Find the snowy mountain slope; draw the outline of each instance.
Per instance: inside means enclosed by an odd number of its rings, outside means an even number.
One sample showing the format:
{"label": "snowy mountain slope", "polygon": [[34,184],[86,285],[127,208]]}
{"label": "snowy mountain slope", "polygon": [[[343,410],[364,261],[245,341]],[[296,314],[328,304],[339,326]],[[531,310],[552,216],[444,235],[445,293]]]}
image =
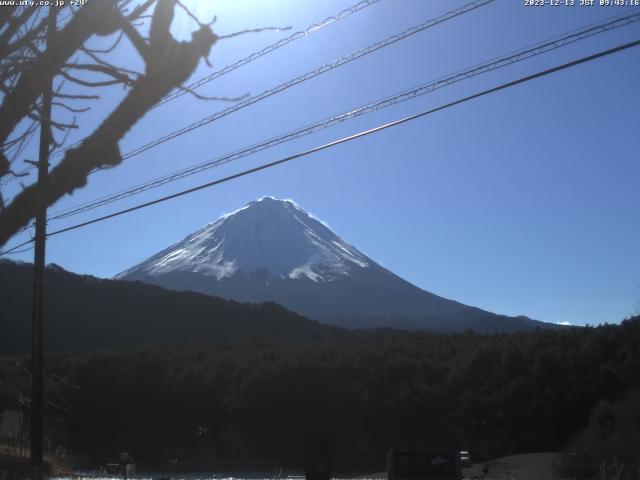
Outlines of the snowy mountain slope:
{"label": "snowy mountain slope", "polygon": [[177,290],[191,290],[245,302],[274,301],[309,318],[350,328],[371,327],[389,327],[446,331],[470,328],[482,332],[525,330],[549,325],[522,317],[509,317],[498,315],[443,298],[420,289],[387,270],[343,240],[322,223],[311,216],[293,202],[265,197],[217,220],[137,265],[119,274],[116,278],[126,280],[138,280]]}
{"label": "snowy mountain slope", "polygon": [[341,239],[320,222],[309,215],[291,201],[282,201],[264,197],[210,224],[138,265],[118,275],[117,278],[128,278],[142,274],[155,277],[171,272],[192,272],[214,277],[219,280],[233,276],[237,272],[249,272],[265,269],[274,277],[295,279],[306,278],[316,282],[329,281],[341,276],[347,276],[355,269],[368,267],[371,261],[359,251]]}

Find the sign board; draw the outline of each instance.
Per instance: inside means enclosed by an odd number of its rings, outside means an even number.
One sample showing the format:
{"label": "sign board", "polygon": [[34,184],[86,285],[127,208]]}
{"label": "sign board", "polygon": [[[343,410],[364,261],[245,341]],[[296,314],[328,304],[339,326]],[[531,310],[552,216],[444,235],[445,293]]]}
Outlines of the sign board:
{"label": "sign board", "polygon": [[23,426],[23,412],[12,410],[4,410],[2,417],[2,421],[0,425],[0,437],[11,438],[16,439],[20,438]]}
{"label": "sign board", "polygon": [[462,479],[459,452],[455,451],[389,451],[387,461],[388,480],[420,480],[424,479],[433,480],[458,480]]}

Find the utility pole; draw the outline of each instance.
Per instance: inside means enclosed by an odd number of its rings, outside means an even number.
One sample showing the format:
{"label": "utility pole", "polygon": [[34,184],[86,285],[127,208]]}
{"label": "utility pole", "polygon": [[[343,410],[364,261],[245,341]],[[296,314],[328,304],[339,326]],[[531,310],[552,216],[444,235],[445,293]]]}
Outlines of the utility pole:
{"label": "utility pole", "polygon": [[[32,381],[30,425],[31,429],[31,480],[43,480],[43,340],[43,307],[46,228],[46,203],[48,180],[48,167],[49,151],[51,143],[51,112],[53,72],[50,72],[47,84],[42,93],[42,108],[40,114],[40,131],[38,167],[38,199],[37,212],[35,218],[35,237],[32,322],[32,358],[31,373]],[[52,40],[56,31],[57,9],[50,5],[47,27],[46,50],[49,51],[54,48]]]}

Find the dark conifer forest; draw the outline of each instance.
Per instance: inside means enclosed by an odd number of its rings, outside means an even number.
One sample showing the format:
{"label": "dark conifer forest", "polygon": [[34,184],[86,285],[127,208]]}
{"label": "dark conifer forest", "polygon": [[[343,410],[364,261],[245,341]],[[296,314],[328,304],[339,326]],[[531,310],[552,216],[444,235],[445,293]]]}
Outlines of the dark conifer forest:
{"label": "dark conifer forest", "polygon": [[[469,331],[451,334],[389,330],[347,331],[305,320],[275,305],[243,305],[183,292],[163,292],[160,288],[83,277],[85,284],[121,302],[127,288],[134,289],[141,302],[124,323],[117,310],[86,291],[74,292],[78,302],[91,302],[103,309],[86,318],[69,320],[69,339],[49,338],[50,344],[59,341],[59,348],[46,356],[47,429],[50,446],[60,445],[72,451],[76,459],[94,466],[114,459],[122,449],[141,459],[224,466],[242,461],[244,465],[296,462],[303,459],[304,431],[308,428],[332,429],[336,465],[345,470],[381,469],[387,448],[456,448],[470,450],[477,460],[530,451],[567,451],[586,463],[609,458],[634,463],[640,443],[640,414],[637,408],[640,392],[640,317],[629,318],[618,325],[501,334],[479,335]],[[18,353],[3,333],[28,332],[28,326],[10,327],[11,322],[27,322],[28,316],[2,305],[3,355],[0,359],[0,409],[28,409],[29,362],[25,347]],[[88,350],[73,342],[73,331],[81,321],[94,324],[111,318],[117,333],[128,341],[96,343]],[[170,323],[171,301],[152,311],[144,311],[157,295],[169,294],[174,302],[190,302],[192,310]],[[161,342],[142,341],[134,315],[138,315],[152,336],[164,332]],[[199,328],[208,316],[197,317],[198,308],[212,311],[209,328]],[[155,314],[164,330],[154,330],[148,323]],[[48,275],[75,276],[67,272],[50,270]],[[25,266],[11,265],[7,268],[30,270]],[[197,326],[198,338],[187,334]],[[109,329],[95,330],[108,336]],[[50,295],[59,287],[51,284]]]}

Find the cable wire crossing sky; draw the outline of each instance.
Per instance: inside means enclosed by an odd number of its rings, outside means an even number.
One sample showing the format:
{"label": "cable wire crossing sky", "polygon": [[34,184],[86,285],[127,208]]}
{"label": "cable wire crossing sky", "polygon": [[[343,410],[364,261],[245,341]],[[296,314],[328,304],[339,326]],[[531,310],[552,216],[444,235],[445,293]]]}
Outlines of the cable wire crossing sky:
{"label": "cable wire crossing sky", "polygon": [[461,72],[456,73],[451,75],[401,93],[340,114],[327,119],[237,151],[174,173],[116,193],[88,203],[57,213],[50,214],[49,221],[65,218],[96,208],[164,184],[246,156],[270,147],[332,126],[347,120],[405,101],[410,100],[438,89],[452,84],[529,58],[609,30],[640,21],[640,13],[629,14],[595,26],[591,26],[578,32],[559,38],[555,37],[541,44],[530,47],[490,61]]}
{"label": "cable wire crossing sky", "polygon": [[[290,31],[268,30],[227,38],[214,45],[208,66],[203,62],[189,82],[201,97],[244,98],[226,108],[178,90],[145,116],[119,144],[126,160],[121,166],[92,174],[87,186],[53,205],[50,232],[67,232],[48,238],[47,260],[72,271],[109,278],[229,212],[266,195],[291,199],[330,225],[337,234],[389,270],[424,290],[496,313],[578,325],[616,323],[640,310],[640,253],[636,245],[640,232],[640,203],[637,192],[640,110],[640,48],[636,47],[640,9],[592,6],[528,7],[525,3],[485,0],[473,2],[371,1],[281,2],[198,2],[193,14],[202,19],[218,18],[213,30],[221,37],[257,27],[291,26]],[[79,116],[80,128],[69,135],[68,146],[87,136],[122,97],[121,89],[108,86],[92,110]],[[17,248],[11,258],[30,262],[29,229],[15,236],[4,249]],[[198,25],[187,16],[178,14],[171,29],[176,37],[187,38]],[[124,43],[111,54],[135,62],[133,49]],[[19,181],[2,184],[3,195],[9,198],[20,190]],[[162,198],[173,198],[153,208],[136,208]],[[106,221],[93,222],[116,211],[131,212]],[[288,160],[310,152],[315,154],[297,163]],[[112,210],[93,211],[116,202]],[[34,147],[30,146],[24,158],[33,157]],[[385,128],[400,120],[402,127]]]}

